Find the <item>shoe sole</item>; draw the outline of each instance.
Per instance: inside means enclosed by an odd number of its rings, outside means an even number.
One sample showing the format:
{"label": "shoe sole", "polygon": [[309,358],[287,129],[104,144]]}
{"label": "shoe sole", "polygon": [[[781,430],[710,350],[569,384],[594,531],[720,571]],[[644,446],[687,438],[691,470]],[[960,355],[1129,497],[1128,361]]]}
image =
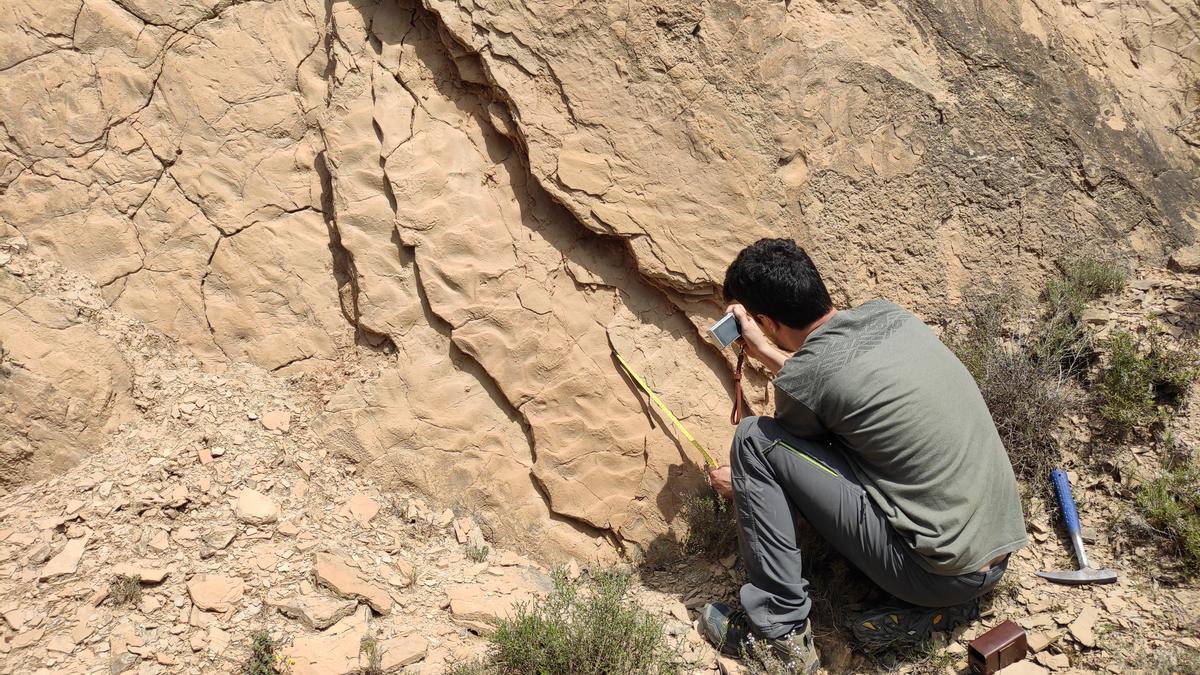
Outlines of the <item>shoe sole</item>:
{"label": "shoe sole", "polygon": [[885,608],[857,617],[851,625],[852,632],[856,639],[871,652],[897,646],[911,646],[929,641],[935,632],[950,632],[975,620],[981,615],[978,603],[936,609]]}

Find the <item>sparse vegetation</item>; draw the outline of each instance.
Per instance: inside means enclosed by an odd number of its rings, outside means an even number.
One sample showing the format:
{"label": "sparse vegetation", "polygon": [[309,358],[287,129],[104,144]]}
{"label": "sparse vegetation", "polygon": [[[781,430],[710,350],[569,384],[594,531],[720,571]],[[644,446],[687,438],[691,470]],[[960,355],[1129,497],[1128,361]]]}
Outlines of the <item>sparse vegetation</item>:
{"label": "sparse vegetation", "polygon": [[425,570],[420,564],[412,564],[408,578],[409,586],[415,586],[423,579]]}
{"label": "sparse vegetation", "polygon": [[1169,465],[1158,475],[1139,489],[1136,499],[1136,505],[1150,527],[1175,549],[1180,559],[1191,573],[1200,573],[1200,469],[1193,458],[1188,457],[1176,465]]}
{"label": "sparse vegetation", "polygon": [[251,652],[243,666],[241,671],[243,675],[276,675],[283,672],[281,658],[276,652],[278,644],[266,630],[258,630],[252,634]]}
{"label": "sparse vegetation", "polygon": [[115,606],[134,606],[140,601],[142,592],[141,580],[138,576],[116,575],[110,583],[109,590],[109,596]]}
{"label": "sparse vegetation", "polygon": [[1062,340],[1053,349],[1036,336],[1045,334],[1037,330],[1027,333],[1013,332],[1021,306],[1019,295],[1010,290],[987,295],[968,305],[955,327],[958,331],[947,334],[947,343],[973,376],[989,409],[1018,477],[1027,481],[1040,481],[1059,460],[1060,451],[1052,432],[1062,417],[1078,405],[1079,397],[1069,371],[1061,364],[1077,360],[1073,354],[1056,350],[1079,349],[1079,342]]}
{"label": "sparse vegetation", "polygon": [[743,647],[741,656],[743,664],[750,675],[795,675],[802,672],[798,668],[798,664],[782,660],[774,651],[767,641],[754,639],[753,634],[747,638],[748,647]]}
{"label": "sparse vegetation", "polygon": [[642,565],[651,570],[661,570],[666,569],[683,558],[684,554],[682,544],[674,539],[667,536],[659,536],[650,542],[642,554],[641,559]]}
{"label": "sparse vegetation", "polygon": [[478,563],[485,562],[488,558],[490,552],[490,548],[486,546],[474,546],[470,545],[466,547],[465,552],[466,557],[472,561]]}
{"label": "sparse vegetation", "polygon": [[684,553],[692,555],[701,555],[714,558],[726,555],[737,549],[737,534],[735,508],[732,503],[709,490],[707,493],[690,497],[684,503],[682,513],[688,530],[682,546]]}
{"label": "sparse vegetation", "polygon": [[1093,338],[1081,319],[1088,302],[1121,290],[1127,281],[1125,273],[1117,267],[1092,257],[1085,257],[1062,264],[1062,278],[1049,280],[1041,294],[1042,312],[1032,345],[1035,360],[1045,369],[1057,369],[1068,375],[1077,376],[1082,374],[1093,361],[1095,353]]}
{"label": "sparse vegetation", "polygon": [[1045,486],[1045,474],[1060,461],[1060,450],[1053,433],[1061,420],[1084,403],[1083,378],[1098,356],[1095,341],[1082,319],[1087,303],[1125,287],[1126,275],[1120,268],[1089,256],[1062,264],[1062,277],[1049,281],[1039,297],[1039,307],[1029,307],[1016,289],[1008,288],[980,296],[969,303],[947,332],[946,341],[977,381],[1008,452],[1017,476],[1031,485]]}
{"label": "sparse vegetation", "polygon": [[368,636],[363,638],[360,647],[360,653],[366,660],[366,665],[361,665],[355,675],[382,675],[384,672],[382,664],[383,651],[378,641],[374,637]]}
{"label": "sparse vegetation", "polygon": [[1053,309],[1061,309],[1078,319],[1088,302],[1123,289],[1128,279],[1124,271],[1112,264],[1090,256],[1079,258],[1062,264],[1062,277],[1048,282],[1044,294],[1045,302]]}
{"label": "sparse vegetation", "polygon": [[458,665],[449,671],[457,675],[488,673],[553,673],[584,675],[607,673],[673,673],[678,671],[660,618],[639,606],[628,597],[632,579],[629,573],[619,570],[603,570],[579,582],[570,582],[562,572],[555,572],[553,591],[545,596],[516,608],[513,618],[500,622],[491,636],[489,657],[481,661]]}
{"label": "sparse vegetation", "polygon": [[1116,432],[1125,433],[1158,420],[1164,415],[1160,407],[1178,405],[1190,384],[1200,375],[1200,352],[1194,340],[1171,347],[1158,330],[1152,329],[1144,340],[1138,340],[1133,334],[1123,331],[1114,333],[1102,343],[1107,356],[1107,364],[1099,377],[1100,415]]}
{"label": "sparse vegetation", "polygon": [[1200,673],[1200,651],[1183,646],[1158,646],[1152,649],[1147,648],[1144,643],[1121,650],[1124,672],[1135,672],[1147,675],[1188,675]]}

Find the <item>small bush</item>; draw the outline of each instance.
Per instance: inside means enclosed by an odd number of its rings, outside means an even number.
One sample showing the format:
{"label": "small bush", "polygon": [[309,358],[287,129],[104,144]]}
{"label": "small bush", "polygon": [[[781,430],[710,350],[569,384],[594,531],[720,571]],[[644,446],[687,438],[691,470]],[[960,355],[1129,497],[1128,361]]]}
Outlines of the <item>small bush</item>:
{"label": "small bush", "polygon": [[360,645],[360,655],[366,658],[366,665],[360,666],[355,675],[382,675],[384,672],[382,665],[383,651],[378,641],[372,637],[368,636],[363,638]]}
{"label": "small bush", "polygon": [[1122,433],[1156,421],[1160,416],[1160,405],[1178,405],[1191,384],[1200,373],[1197,364],[1199,351],[1194,341],[1184,342],[1172,348],[1158,331],[1152,329],[1147,338],[1141,341],[1128,332],[1116,332],[1103,342],[1103,346],[1107,356],[1107,364],[1099,378],[1100,414],[1115,430]]}
{"label": "small bush", "polygon": [[1084,257],[1063,263],[1063,277],[1047,282],[1044,294],[1044,301],[1053,309],[1062,309],[1078,319],[1088,302],[1123,289],[1127,281],[1126,275],[1121,269],[1110,263],[1103,262],[1093,257]]}
{"label": "small bush", "polygon": [[1108,364],[1100,378],[1100,416],[1118,430],[1126,431],[1153,419],[1156,408],[1153,389],[1153,374],[1148,359],[1138,354],[1135,337],[1128,332],[1116,332],[1102,344],[1108,357]]}
{"label": "small bush", "polygon": [[1053,433],[1062,417],[1077,406],[1078,401],[1069,372],[1059,365],[1068,358],[1066,354],[1047,354],[1044,343],[1038,341],[1037,329],[1027,334],[1014,332],[1010,327],[1016,324],[1022,305],[1015,292],[1002,291],[981,297],[968,305],[947,335],[946,342],[975,379],[1019,478],[1041,485],[1047,472],[1059,461],[1060,452]]}
{"label": "small bush", "polygon": [[1032,347],[1038,362],[1048,367],[1054,365],[1067,374],[1075,376],[1082,375],[1093,362],[1095,351],[1091,334],[1082,321],[1082,314],[1088,302],[1121,290],[1126,282],[1125,273],[1115,266],[1089,257],[1063,263],[1063,277],[1048,281],[1041,296],[1042,312]]}
{"label": "small bush", "polygon": [[258,630],[252,634],[251,652],[241,671],[243,675],[276,675],[281,672],[280,665],[280,658],[276,653],[278,645],[266,630]]}
{"label": "small bush", "polygon": [[485,546],[467,546],[465,550],[465,554],[468,559],[476,563],[485,562],[488,558],[490,551],[489,547]]}
{"label": "small bush", "polygon": [[661,619],[631,602],[627,597],[632,579],[626,571],[609,570],[596,573],[586,581],[569,582],[561,572],[555,574],[553,591],[546,596],[515,608],[513,618],[500,622],[490,638],[490,654],[486,660],[460,665],[450,671],[461,675],[480,673],[552,673],[570,675],[613,673],[677,673]]}
{"label": "small bush", "polygon": [[109,595],[115,606],[134,606],[141,600],[142,590],[140,577],[136,576],[118,575],[110,582]]}
{"label": "small bush", "polygon": [[1143,517],[1154,530],[1175,548],[1184,565],[1193,573],[1200,572],[1200,469],[1189,457],[1186,462],[1166,469],[1151,481],[1140,488],[1136,497],[1136,504]]}
{"label": "small bush", "polygon": [[683,545],[684,553],[691,555],[700,555],[715,558],[727,555],[737,550],[737,532],[735,508],[733,504],[717,494],[710,492],[706,494],[688,498],[684,503],[682,511],[687,530]]}

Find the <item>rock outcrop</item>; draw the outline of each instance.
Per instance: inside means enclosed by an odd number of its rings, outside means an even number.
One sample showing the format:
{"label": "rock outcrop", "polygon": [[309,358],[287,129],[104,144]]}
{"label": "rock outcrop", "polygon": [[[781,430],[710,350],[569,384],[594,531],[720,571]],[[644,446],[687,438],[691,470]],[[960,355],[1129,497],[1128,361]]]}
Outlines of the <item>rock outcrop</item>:
{"label": "rock outcrop", "polygon": [[[409,488],[472,509],[489,538],[544,555],[602,557],[622,547],[644,547],[671,527],[681,495],[701,484],[695,453],[647,406],[610,355],[619,348],[719,457],[727,444],[728,362],[696,329],[721,313],[716,293],[725,267],[739,248],[763,236],[792,236],[811,250],[842,303],[886,295],[933,319],[977,282],[1008,280],[1033,288],[1058,257],[1083,249],[1158,263],[1195,237],[1200,130],[1194,97],[1200,10],[1185,0],[1063,4],[1032,0],[966,5],[935,0],[897,2],[543,3],[432,0],[276,1],[14,0],[0,18],[0,232],[6,245],[57,261],[101,285],[103,306],[163,333],[219,372],[243,361],[323,386],[327,404],[304,430],[379,484]],[[7,482],[49,476],[78,460],[136,407],[130,372],[110,340],[28,293],[29,279],[0,267],[0,465]],[[292,434],[289,411],[272,411],[271,433]],[[770,405],[754,374],[751,404]],[[200,443],[201,462],[218,449]]]}

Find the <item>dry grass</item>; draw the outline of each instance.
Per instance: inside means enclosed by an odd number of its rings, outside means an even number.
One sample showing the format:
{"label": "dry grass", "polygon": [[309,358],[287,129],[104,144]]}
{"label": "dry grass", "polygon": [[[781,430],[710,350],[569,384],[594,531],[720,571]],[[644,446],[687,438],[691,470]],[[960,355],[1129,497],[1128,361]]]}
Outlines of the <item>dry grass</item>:
{"label": "dry grass", "polygon": [[116,575],[110,583],[109,590],[109,597],[116,606],[134,606],[140,601],[142,593],[141,579],[137,576]]}
{"label": "dry grass", "polygon": [[946,342],[975,379],[1007,451],[1018,479],[1040,484],[1061,455],[1054,433],[1061,419],[1080,404],[1078,387],[1070,370],[1062,364],[1079,361],[1080,341],[1059,340],[1053,348],[1040,338],[1046,333],[1037,329],[1024,332],[1013,330],[1024,308],[1019,295],[1011,291],[1001,291],[980,297],[965,308],[947,333]]}

